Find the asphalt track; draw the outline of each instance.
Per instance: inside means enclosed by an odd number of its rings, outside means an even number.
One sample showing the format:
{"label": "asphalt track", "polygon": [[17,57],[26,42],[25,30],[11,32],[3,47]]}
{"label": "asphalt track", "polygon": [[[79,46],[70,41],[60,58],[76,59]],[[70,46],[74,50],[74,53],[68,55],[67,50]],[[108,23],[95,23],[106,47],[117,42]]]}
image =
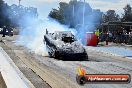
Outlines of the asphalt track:
{"label": "asphalt track", "polygon": [[132,75],[132,60],[125,58],[117,56],[113,56],[92,50],[90,50],[87,46],[86,49],[89,56],[89,61],[67,61],[59,60],[52,58],[47,57],[49,56],[45,56],[37,55],[29,50],[21,46],[16,46],[13,41],[14,41],[15,38],[7,38],[9,37],[2,39],[1,43],[0,41],[0,46],[3,47],[3,48],[22,72],[31,82],[36,88],[51,88],[49,87],[56,88],[132,88],[132,84],[131,82],[128,84],[87,84],[83,86],[78,85],[76,81],[76,76],[78,67],[82,67],[86,70],[88,74],[128,74]]}

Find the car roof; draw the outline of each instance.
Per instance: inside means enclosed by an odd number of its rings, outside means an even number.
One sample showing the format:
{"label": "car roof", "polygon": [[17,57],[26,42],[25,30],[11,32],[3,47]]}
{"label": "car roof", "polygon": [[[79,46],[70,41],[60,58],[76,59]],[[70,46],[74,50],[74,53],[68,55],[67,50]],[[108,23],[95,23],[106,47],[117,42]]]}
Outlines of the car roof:
{"label": "car roof", "polygon": [[55,31],[55,33],[71,33],[71,31]]}

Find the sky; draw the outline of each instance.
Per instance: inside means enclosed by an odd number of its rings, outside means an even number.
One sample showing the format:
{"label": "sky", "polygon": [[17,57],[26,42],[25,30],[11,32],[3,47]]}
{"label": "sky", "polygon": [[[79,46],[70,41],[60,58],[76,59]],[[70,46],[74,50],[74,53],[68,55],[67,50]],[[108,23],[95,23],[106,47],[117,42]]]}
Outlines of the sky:
{"label": "sky", "polygon": [[[115,10],[120,16],[122,12],[123,14],[123,8],[127,5],[125,4],[130,4],[132,7],[132,0],[86,0],[84,1],[88,2],[93,9],[99,9],[103,12],[105,12],[110,9]],[[33,6],[31,7],[36,7],[38,8],[38,12],[40,17],[47,17],[49,12],[53,9],[51,8],[58,8],[59,4],[58,6],[59,2],[64,1],[64,2],[68,2],[71,0],[21,0],[21,5],[27,6],[28,7]],[[20,0],[3,0],[10,5],[14,4],[18,4],[18,1]],[[83,1],[85,0],[80,0]]]}

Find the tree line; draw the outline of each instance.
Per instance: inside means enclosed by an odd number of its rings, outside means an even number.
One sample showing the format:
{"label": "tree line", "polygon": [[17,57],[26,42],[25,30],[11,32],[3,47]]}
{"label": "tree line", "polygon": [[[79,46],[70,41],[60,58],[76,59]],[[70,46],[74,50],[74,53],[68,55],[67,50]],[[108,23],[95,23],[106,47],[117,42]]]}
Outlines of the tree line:
{"label": "tree line", "polygon": [[103,14],[103,19],[102,17],[104,23],[105,22],[113,21],[126,22],[132,22],[132,7],[128,4],[123,8],[124,12],[124,14],[123,12],[121,16],[120,16],[114,11],[116,10],[109,10],[105,13],[107,14]]}
{"label": "tree line", "polygon": [[[109,10],[105,13],[101,12],[99,9],[97,10],[92,9],[88,3],[85,3],[80,1],[74,0],[72,0],[68,3],[64,2],[60,2],[59,5],[58,9],[51,9],[53,10],[49,13],[49,17],[56,19],[58,21],[63,24],[69,25],[71,27],[75,28],[75,26],[79,24],[83,24],[83,17],[84,15],[85,19],[84,21],[86,25],[89,23],[97,24],[101,24],[101,23],[113,21],[120,22],[132,22],[132,7],[128,4],[123,8],[124,12],[121,16],[118,15],[115,10]],[[85,12],[82,11],[86,10],[85,11]],[[84,7],[85,5],[85,9]]]}
{"label": "tree line", "polygon": [[[97,24],[100,23],[102,15],[102,11],[101,13],[100,10],[93,10],[88,3],[85,3],[80,1],[74,0],[72,0],[68,3],[64,2],[60,2],[59,5],[59,9],[51,9],[53,10],[49,13],[49,17],[53,18],[59,21],[60,23],[68,25],[71,27],[75,28],[77,26],[75,25],[80,25],[84,24],[85,25],[95,23]],[[86,19],[83,19],[83,15],[85,18]],[[99,18],[94,18],[97,17]]]}
{"label": "tree line", "polygon": [[25,20],[29,18],[26,17],[30,17],[32,19],[39,17],[38,16],[37,8],[31,7],[25,7],[21,5],[16,5],[14,4],[10,6],[2,0],[0,0],[0,27],[2,28],[4,26],[17,27],[22,26],[22,24],[21,26],[22,22],[27,21]]}

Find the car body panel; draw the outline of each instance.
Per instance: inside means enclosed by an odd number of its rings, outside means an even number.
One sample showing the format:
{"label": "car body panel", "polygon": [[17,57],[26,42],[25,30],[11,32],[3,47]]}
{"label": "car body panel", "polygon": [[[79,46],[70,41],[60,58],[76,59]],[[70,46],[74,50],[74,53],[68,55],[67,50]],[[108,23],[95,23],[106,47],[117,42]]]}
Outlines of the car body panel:
{"label": "car body panel", "polygon": [[78,41],[77,40],[73,34],[69,31],[57,31],[54,33],[48,33],[45,35],[44,36],[44,43],[46,43],[47,49],[50,56],[56,58],[61,58],[59,57],[63,58],[67,58],[67,59],[69,58],[70,59],[74,58],[75,60],[77,59],[81,59],[79,60],[86,58],[87,58],[87,54],[85,50],[85,49],[82,44]]}

